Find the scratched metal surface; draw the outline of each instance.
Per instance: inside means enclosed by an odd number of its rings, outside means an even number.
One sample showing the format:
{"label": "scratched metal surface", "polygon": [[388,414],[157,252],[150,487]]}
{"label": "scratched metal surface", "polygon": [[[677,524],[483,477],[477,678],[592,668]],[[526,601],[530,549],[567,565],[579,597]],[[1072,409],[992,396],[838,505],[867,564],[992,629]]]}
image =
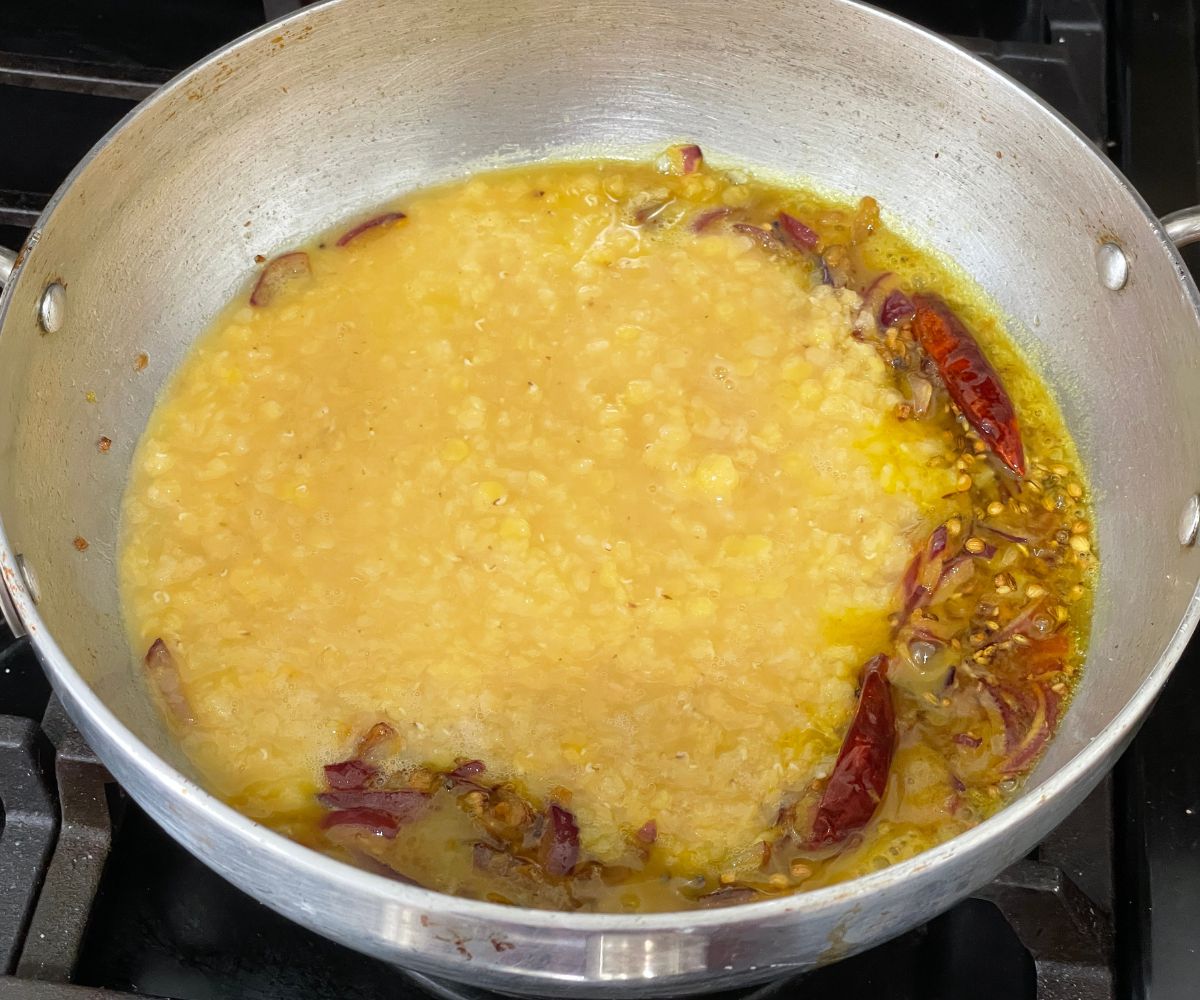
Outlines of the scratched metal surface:
{"label": "scratched metal surface", "polygon": [[[382,0],[339,0],[258,32],[186,74],[138,110],[73,176],[41,222],[4,299],[0,343],[0,567],[63,702],[101,759],[159,823],[216,870],[281,912],[346,944],[422,971],[510,990],[565,994],[695,992],[835,960],[926,920],[1021,856],[1078,802],[1127,742],[1192,629],[1200,554],[1176,543],[1176,516],[1200,477],[1200,398],[1192,391],[1200,357],[1195,290],[1139,201],[1087,144],[1026,93],[945,43],[880,13],[834,0],[750,0],[734,9],[718,0],[608,0],[585,5],[560,0],[400,5]],[[681,138],[698,140],[716,163],[724,156],[840,192],[871,192],[915,238],[952,256],[994,296],[1054,383],[1097,486],[1103,571],[1088,671],[1056,740],[1021,798],[983,826],[912,861],[847,885],[746,907],[677,915],[605,916],[534,912],[445,897],[348,868],[275,836],[229,810],[191,782],[136,680],[121,627],[113,564],[118,504],[130,455],[157,391],[210,316],[249,279],[253,259],[406,188],[491,164],[562,152],[643,152]],[[1111,293],[1098,284],[1093,250],[1106,237],[1123,244],[1133,264],[1128,287]],[[40,335],[34,321],[38,293],[54,277],[67,283],[67,322],[57,334]],[[13,565],[19,551],[38,576],[42,598],[35,608]],[[115,442],[106,456],[94,447],[102,433]],[[151,363],[137,374],[132,359],[145,350]],[[70,545],[76,534],[91,542],[85,554]]]}

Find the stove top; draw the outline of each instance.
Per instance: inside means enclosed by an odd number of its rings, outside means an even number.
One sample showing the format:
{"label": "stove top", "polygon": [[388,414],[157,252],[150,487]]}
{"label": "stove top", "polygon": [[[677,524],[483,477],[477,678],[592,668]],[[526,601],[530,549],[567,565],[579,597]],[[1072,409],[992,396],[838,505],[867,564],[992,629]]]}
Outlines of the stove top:
{"label": "stove top", "polygon": [[[28,644],[0,628],[0,887],[0,1000],[102,1000],[147,995],[179,1000],[316,1000],[320,998],[488,998],[487,994],[405,972],[325,940],[275,914],[216,876],[161,832],[115,784],[53,699]],[[835,966],[721,997],[731,1000],[867,997],[877,1000],[1092,1000],[1195,997],[1200,970],[1195,928],[1200,925],[1200,730],[1200,677],[1193,668],[1200,646],[1194,643],[1131,750],[1084,804],[1031,854],[978,893],[922,927]],[[1160,214],[1200,200],[1200,0],[958,0],[884,0],[885,7],[945,34],[1000,66],[1056,106],[1120,166]],[[17,247],[54,189],[98,137],[137,102],[180,69],[247,30],[302,6],[301,0],[47,0],[40,4],[7,4],[0,12],[0,121],[8,141],[0,145],[0,245]]]}

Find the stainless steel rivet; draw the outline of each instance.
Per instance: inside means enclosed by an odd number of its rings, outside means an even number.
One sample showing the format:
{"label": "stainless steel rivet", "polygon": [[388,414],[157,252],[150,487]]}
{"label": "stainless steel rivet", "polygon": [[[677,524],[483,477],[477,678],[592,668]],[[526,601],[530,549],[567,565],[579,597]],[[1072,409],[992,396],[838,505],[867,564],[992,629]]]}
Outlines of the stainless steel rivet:
{"label": "stainless steel rivet", "polygon": [[1114,242],[1104,242],[1099,245],[1096,252],[1096,260],[1100,278],[1103,285],[1107,288],[1114,291],[1122,289],[1128,281],[1129,273],[1129,261],[1123,249]]}
{"label": "stainless steel rivet", "polygon": [[1200,495],[1193,494],[1187,500],[1181,513],[1178,527],[1180,544],[1184,546],[1190,546],[1194,544],[1200,531]]}
{"label": "stainless steel rivet", "polygon": [[16,565],[24,583],[26,590],[34,604],[40,603],[40,589],[36,575],[31,566],[28,565],[22,554],[16,554]]}
{"label": "stainless steel rivet", "polygon": [[57,281],[48,285],[42,295],[38,309],[38,322],[45,333],[55,333],[61,328],[65,319],[66,299],[65,287]]}

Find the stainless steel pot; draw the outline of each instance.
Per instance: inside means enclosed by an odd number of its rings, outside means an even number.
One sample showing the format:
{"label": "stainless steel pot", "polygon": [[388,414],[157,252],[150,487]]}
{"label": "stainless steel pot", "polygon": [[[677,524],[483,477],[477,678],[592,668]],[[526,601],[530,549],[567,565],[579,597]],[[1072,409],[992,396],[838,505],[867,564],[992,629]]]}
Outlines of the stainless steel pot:
{"label": "stainless steel pot", "polygon": [[[1165,231],[1111,165],[1059,116],[1004,76],[939,39],[886,14],[837,0],[646,0],[393,3],[382,0],[338,0],[257,31],[187,71],[133,112],[74,171],[37,223],[0,299],[0,564],[11,599],[10,620],[27,631],[68,712],[117,779],[169,833],[221,874],[280,912],[347,945],[418,970],[502,989],[577,995],[714,989],[833,961],[920,923],[987,881],[1051,830],[1113,763],[1153,700],[1196,623],[1200,554],[1193,549],[1200,469],[1200,299]],[[114,565],[118,506],[132,449],[161,386],[197,333],[248,278],[256,252],[268,254],[397,192],[479,167],[574,151],[641,151],[686,137],[710,153],[847,193],[872,193],[914,238],[956,259],[997,301],[1054,386],[1093,477],[1103,561],[1088,668],[1056,739],[1019,798],[982,826],[908,862],[841,886],[731,909],[642,916],[543,913],[447,897],[351,869],[258,827],[201,790],[162,727],[134,667],[120,619]],[[1196,240],[1198,212],[1174,219],[1170,232]],[[114,440],[108,455],[96,451],[100,434]]]}

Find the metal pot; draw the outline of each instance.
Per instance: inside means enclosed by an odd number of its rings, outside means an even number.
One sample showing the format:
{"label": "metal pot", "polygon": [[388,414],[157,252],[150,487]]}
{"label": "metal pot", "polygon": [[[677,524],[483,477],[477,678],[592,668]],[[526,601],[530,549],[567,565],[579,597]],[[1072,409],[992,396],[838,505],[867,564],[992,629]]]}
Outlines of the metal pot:
{"label": "metal pot", "polygon": [[[9,620],[27,631],[66,709],[115,777],[171,835],[229,880],[285,915],[347,945],[417,970],[501,989],[568,995],[710,990],[833,961],[926,921],[1019,858],[1077,804],[1125,747],[1196,625],[1200,554],[1190,547],[1200,509],[1200,299],[1169,237],[1197,239],[1199,211],[1184,213],[1165,231],[1113,167],[1057,114],[1007,78],[937,37],[878,11],[835,0],[642,0],[391,3],[384,0],[337,0],[253,33],[184,73],[134,111],[81,162],[46,209],[9,274],[0,308],[0,564],[11,599]],[[681,138],[698,141],[707,152],[845,193],[872,193],[910,236],[958,261],[994,298],[1055,389],[1094,483],[1102,564],[1088,667],[1058,735],[1017,800],[979,827],[912,860],[838,887],[717,911],[628,916],[539,912],[443,896],[347,867],[255,825],[203,791],[160,723],[134,665],[120,618],[114,561],[119,505],[131,453],[159,389],[197,333],[247,280],[256,253],[268,254],[397,192],[479,167],[574,151],[649,151]],[[97,452],[99,435],[113,438],[109,454]]]}

